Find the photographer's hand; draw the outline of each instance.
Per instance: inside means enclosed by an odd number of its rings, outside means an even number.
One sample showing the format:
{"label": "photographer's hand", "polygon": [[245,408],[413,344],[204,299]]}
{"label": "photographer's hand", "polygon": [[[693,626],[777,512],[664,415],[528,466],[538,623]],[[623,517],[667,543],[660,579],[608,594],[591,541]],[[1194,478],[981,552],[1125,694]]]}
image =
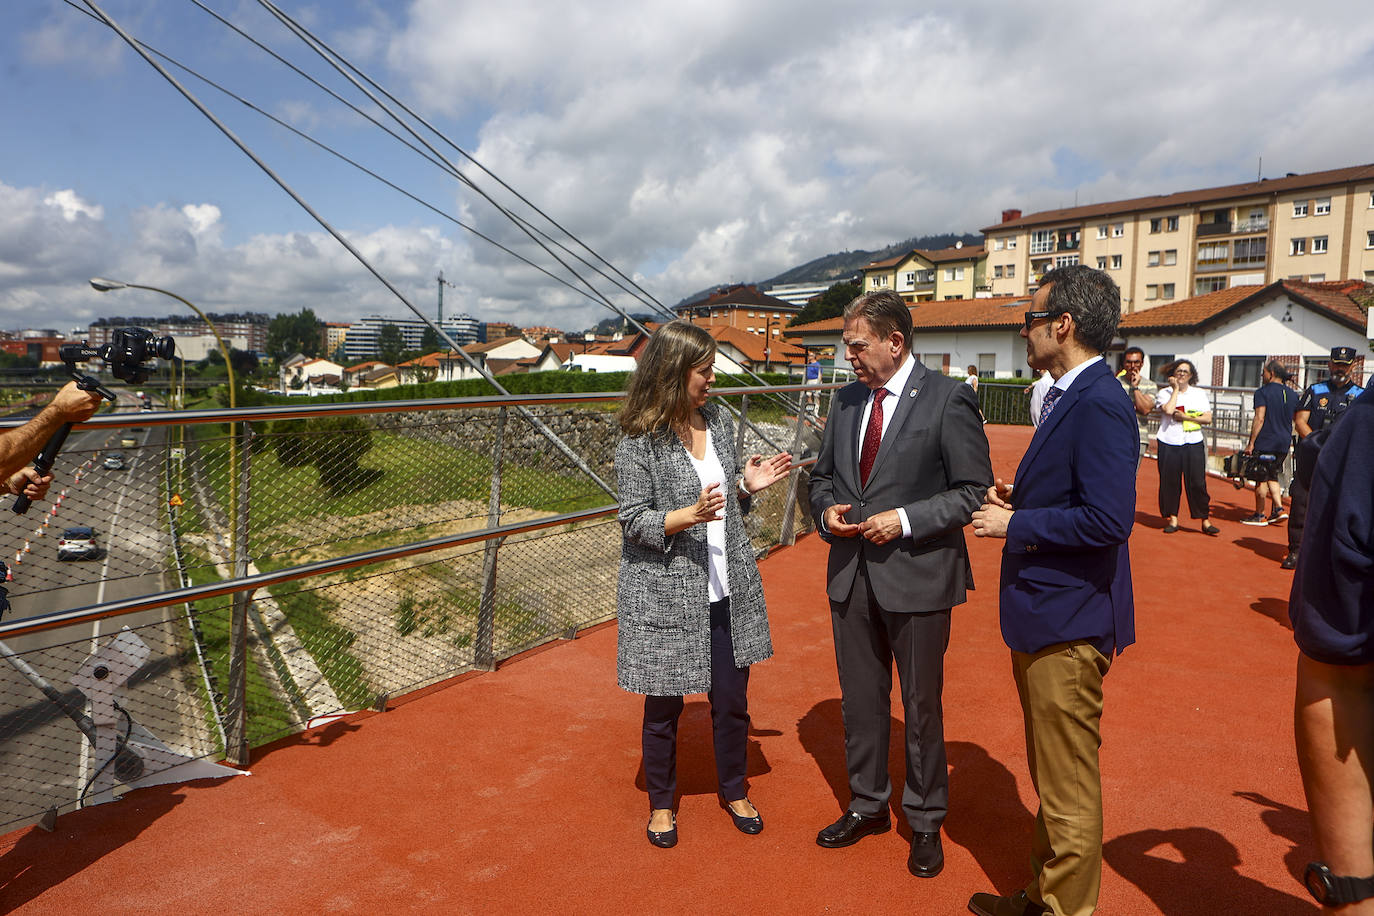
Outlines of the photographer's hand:
{"label": "photographer's hand", "polygon": [[15,495],[25,495],[31,500],[36,500],[44,498],[53,479],[51,474],[42,475],[33,467],[22,469],[11,476],[6,482],[6,487],[9,492]]}
{"label": "photographer's hand", "polygon": [[63,423],[78,423],[90,418],[100,406],[103,397],[97,392],[83,390],[74,382],[69,382],[60,389],[45,409],[45,412],[51,410],[58,414]]}

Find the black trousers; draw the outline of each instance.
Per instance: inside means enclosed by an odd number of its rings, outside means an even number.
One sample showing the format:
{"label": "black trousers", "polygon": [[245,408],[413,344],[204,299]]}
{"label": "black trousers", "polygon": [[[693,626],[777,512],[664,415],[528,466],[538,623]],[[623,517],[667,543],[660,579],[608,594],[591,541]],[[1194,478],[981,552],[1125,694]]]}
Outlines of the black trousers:
{"label": "black trousers", "polygon": [[[750,721],[747,708],[748,667],[735,667],[730,624],[729,598],[710,604],[711,668],[711,687],[707,694],[711,709],[714,751],[719,792],[727,802],[747,797],[746,770],[748,732]],[[673,808],[676,796],[676,754],[678,721],[684,706],[684,697],[645,695],[642,747],[646,784],[652,809]]]}
{"label": "black trousers", "polygon": [[1176,446],[1158,443],[1158,468],[1160,479],[1158,497],[1160,514],[1166,518],[1177,515],[1180,507],[1180,480],[1187,496],[1190,518],[1204,520],[1210,517],[1210,499],[1206,486],[1206,443],[1199,442]]}
{"label": "black trousers", "polygon": [[1295,474],[1289,486],[1290,503],[1290,513],[1288,521],[1288,544],[1290,552],[1295,552],[1299,550],[1304,529],[1309,500],[1309,490]]}
{"label": "black trousers", "polygon": [[846,758],[851,796],[849,810],[869,817],[885,813],[892,790],[888,769],[892,675],[894,661],[898,673],[905,728],[905,782],[901,806],[914,832],[938,832],[948,810],[948,775],[942,713],[943,657],[949,641],[950,609],[924,613],[905,613],[880,607],[872,592],[865,565],[861,560],[851,596],[844,602],[831,602],[832,625],[840,687]]}

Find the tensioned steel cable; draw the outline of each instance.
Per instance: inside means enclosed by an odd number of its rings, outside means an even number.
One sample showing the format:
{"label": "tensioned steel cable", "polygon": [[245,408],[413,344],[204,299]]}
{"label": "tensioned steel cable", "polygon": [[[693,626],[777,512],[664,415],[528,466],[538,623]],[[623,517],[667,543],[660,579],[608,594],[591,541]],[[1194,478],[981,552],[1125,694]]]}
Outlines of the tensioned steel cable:
{"label": "tensioned steel cable", "polygon": [[[512,189],[503,181],[492,173],[407,106],[377,84],[340,54],[281,10],[270,0],[258,0],[259,5],[270,12],[284,25],[304,41],[323,59],[378,106],[429,150],[449,163],[459,179],[512,221],[561,264],[585,283],[586,281],[530,233],[512,213],[500,204],[441,154],[416,131],[371,91],[359,83],[359,78],[365,81],[432,132],[471,161],[556,226],[557,223]],[[610,306],[627,321],[633,323],[641,332],[648,333],[644,326],[608,301]],[[795,404],[777,396],[772,398],[804,414],[799,401]],[[559,225],[559,229],[590,252],[590,248],[565,229]],[[761,382],[761,378],[747,367],[741,366],[745,374]],[[765,435],[750,423],[755,430],[770,446],[778,447]],[[664,314],[672,314],[671,310],[654,300]],[[764,346],[771,346],[771,342],[766,341]],[[806,423],[813,424],[808,416]],[[200,0],[191,0],[198,4]]]}
{"label": "tensioned steel cable", "polygon": [[[508,395],[508,391],[481,365],[376,269],[355,247],[196,97],[146,51],[116,22],[103,11],[94,0],[82,0],[93,12],[182,95],[331,235],[411,311],[429,326],[464,359],[467,364],[499,392]],[[540,420],[525,408],[519,407],[517,411],[606,493],[614,496],[615,492],[585,461]]]}

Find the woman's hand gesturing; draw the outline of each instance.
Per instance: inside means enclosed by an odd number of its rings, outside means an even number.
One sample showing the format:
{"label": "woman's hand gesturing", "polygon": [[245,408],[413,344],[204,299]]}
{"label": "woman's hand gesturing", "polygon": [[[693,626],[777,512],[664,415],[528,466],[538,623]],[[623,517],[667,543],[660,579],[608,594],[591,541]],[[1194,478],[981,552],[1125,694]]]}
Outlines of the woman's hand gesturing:
{"label": "woman's hand gesturing", "polygon": [[751,494],[756,493],[787,476],[791,467],[792,456],[785,452],[781,452],[767,459],[757,454],[751,456],[744,463],[742,475],[744,484]]}
{"label": "woman's hand gesturing", "polygon": [[697,501],[691,505],[671,511],[665,515],[665,534],[670,536],[697,524],[720,520],[723,516],[725,497],[720,491],[720,483],[711,483],[703,488]]}

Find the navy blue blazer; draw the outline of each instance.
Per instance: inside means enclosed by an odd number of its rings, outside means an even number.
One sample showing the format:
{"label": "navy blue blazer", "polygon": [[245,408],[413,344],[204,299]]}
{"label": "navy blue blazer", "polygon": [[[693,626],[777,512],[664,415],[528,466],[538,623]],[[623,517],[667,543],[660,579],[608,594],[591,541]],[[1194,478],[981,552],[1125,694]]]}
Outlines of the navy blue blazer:
{"label": "navy blue blazer", "polygon": [[1058,643],[1080,640],[1091,642],[1110,657],[1135,641],[1133,593],[1127,540],[1134,525],[1138,429],[1131,401],[1103,361],[1085,368],[1056,403],[1048,419],[1037,430],[1016,472],[1012,500],[1015,510],[1008,527],[1001,568],[1000,617],[1004,641],[1013,650],[1030,653]]}

